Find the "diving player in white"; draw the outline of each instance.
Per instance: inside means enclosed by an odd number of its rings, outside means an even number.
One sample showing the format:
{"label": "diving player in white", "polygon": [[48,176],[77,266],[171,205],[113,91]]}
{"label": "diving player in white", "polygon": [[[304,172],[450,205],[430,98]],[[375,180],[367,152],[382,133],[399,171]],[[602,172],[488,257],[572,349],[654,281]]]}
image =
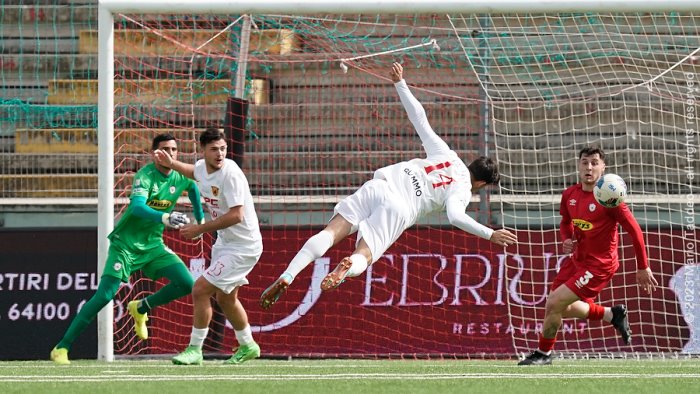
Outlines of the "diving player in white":
{"label": "diving player in white", "polygon": [[212,218],[210,222],[185,226],[181,231],[182,237],[193,238],[212,231],[217,231],[217,239],[212,248],[210,266],[195,283],[192,293],[194,305],[193,327],[189,347],[172,359],[174,364],[183,365],[201,364],[203,360],[202,348],[213,313],[210,298],[215,295],[218,304],[233,327],[239,346],[234,355],[225,362],[229,364],[238,364],[260,356],[260,348],[253,338],[246,311],[237,296],[240,287],[249,283],[246,277],[258,262],[263,250],[262,238],[250,188],[246,177],[235,161],[226,158],[227,148],[225,134],[217,128],[208,128],[200,134],[199,140],[204,156],[193,165],[178,161],[161,151],[155,151],[156,162],[195,180]]}
{"label": "diving player in white", "polygon": [[406,229],[412,226],[422,217],[434,211],[445,210],[451,224],[465,231],[505,247],[515,243],[518,238],[506,229],[494,230],[482,225],[469,216],[465,211],[470,201],[472,193],[490,184],[496,185],[500,178],[495,162],[483,156],[475,160],[467,167],[457,155],[431,128],[424,109],[411,93],[403,78],[403,68],[399,63],[394,63],[389,73],[411,122],[419,135],[427,155],[426,159],[415,159],[381,168],[374,172],[374,177],[353,194],[339,202],[334,209],[334,215],[324,230],[311,237],[292,260],[283,274],[261,294],[260,304],[263,309],[267,309],[278,300],[299,273],[314,260],[322,256],[334,245],[352,233],[358,232],[355,251],[352,255],[341,260],[337,267],[325,277],[321,284],[323,291],[335,288],[347,277],[355,277],[365,271],[368,265],[378,260]]}

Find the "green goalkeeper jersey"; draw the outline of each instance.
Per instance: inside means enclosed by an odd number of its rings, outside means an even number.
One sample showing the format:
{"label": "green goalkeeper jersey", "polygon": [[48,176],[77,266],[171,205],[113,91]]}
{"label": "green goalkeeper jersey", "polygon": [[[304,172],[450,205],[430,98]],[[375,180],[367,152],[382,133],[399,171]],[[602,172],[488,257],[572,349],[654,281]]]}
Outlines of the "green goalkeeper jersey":
{"label": "green goalkeeper jersey", "polygon": [[[171,171],[167,176],[161,173],[151,162],[139,170],[135,175],[132,187],[131,196],[132,202],[135,197],[145,197],[148,208],[164,213],[173,211],[177,201],[183,191],[197,189],[194,181],[175,171]],[[108,238],[113,242],[117,241],[133,250],[144,251],[163,246],[163,237],[164,225],[160,220],[156,221],[140,217],[133,213],[133,205],[131,203]]]}

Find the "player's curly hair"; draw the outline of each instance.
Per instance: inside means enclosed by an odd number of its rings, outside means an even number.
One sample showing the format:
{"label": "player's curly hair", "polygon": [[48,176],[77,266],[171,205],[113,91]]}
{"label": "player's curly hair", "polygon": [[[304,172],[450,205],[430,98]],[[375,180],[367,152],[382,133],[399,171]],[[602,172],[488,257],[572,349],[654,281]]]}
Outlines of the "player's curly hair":
{"label": "player's curly hair", "polygon": [[221,129],[213,127],[209,127],[202,132],[199,137],[199,141],[201,146],[205,146],[212,142],[218,141],[222,139],[226,140],[226,135]]}
{"label": "player's curly hair", "polygon": [[484,156],[480,156],[469,164],[468,168],[476,181],[484,181],[488,185],[497,185],[500,180],[500,176],[497,164],[490,158]]}

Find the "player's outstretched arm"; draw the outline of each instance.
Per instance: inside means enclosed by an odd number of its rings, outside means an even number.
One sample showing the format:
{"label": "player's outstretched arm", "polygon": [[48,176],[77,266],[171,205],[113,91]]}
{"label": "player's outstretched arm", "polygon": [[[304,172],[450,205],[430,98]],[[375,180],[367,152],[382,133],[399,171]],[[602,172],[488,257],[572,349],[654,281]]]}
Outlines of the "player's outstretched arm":
{"label": "player's outstretched arm", "polygon": [[202,205],[201,196],[197,185],[190,180],[191,184],[187,191],[189,199],[192,205],[193,210],[193,214],[197,223],[201,225],[204,221],[204,214]]}
{"label": "player's outstretched arm", "polygon": [[211,221],[200,224],[195,224],[182,228],[181,235],[185,238],[189,238],[193,239],[199,237],[202,233],[217,231],[234,225],[242,222],[244,215],[244,210],[242,205],[230,208],[228,212]]}
{"label": "player's outstretched arm", "polygon": [[392,67],[390,71],[390,76],[395,85],[401,101],[407,113],[409,118],[420,138],[428,156],[435,156],[447,154],[450,150],[449,146],[435,133],[429,123],[424,109],[418,100],[414,97],[403,79],[403,69],[400,63],[393,63]]}
{"label": "player's outstretched arm", "polygon": [[658,286],[658,283],[649,267],[643,269],[639,269],[636,274],[636,277],[638,285],[643,290],[649,294]]}
{"label": "player's outstretched arm", "polygon": [[138,217],[155,222],[161,222],[169,228],[179,229],[189,223],[189,219],[185,214],[175,211],[169,213],[156,210],[150,207],[146,203],[146,198],[141,196],[133,196],[130,202],[130,206],[132,214]]}
{"label": "player's outstretched arm", "polygon": [[635,256],[637,261],[637,271],[636,276],[638,285],[649,294],[659,285],[648,265],[648,259],[643,234],[641,228],[627,205],[623,203],[613,210],[615,217],[625,231],[630,235],[635,252]]}
{"label": "player's outstretched arm", "polygon": [[153,154],[156,162],[161,165],[172,169],[178,172],[191,179],[194,179],[194,165],[186,163],[181,162],[172,158],[169,154],[164,151],[160,150],[155,150]]}
{"label": "player's outstretched arm", "polygon": [[505,229],[499,229],[495,230],[490,240],[491,242],[500,246],[507,247],[513,244],[517,243],[517,238],[514,234],[509,231]]}
{"label": "player's outstretched arm", "polygon": [[446,201],[446,211],[449,222],[462,230],[490,241],[498,245],[506,247],[517,242],[517,237],[509,231],[504,229],[494,230],[479,223],[465,212],[467,206],[460,198],[452,197]]}

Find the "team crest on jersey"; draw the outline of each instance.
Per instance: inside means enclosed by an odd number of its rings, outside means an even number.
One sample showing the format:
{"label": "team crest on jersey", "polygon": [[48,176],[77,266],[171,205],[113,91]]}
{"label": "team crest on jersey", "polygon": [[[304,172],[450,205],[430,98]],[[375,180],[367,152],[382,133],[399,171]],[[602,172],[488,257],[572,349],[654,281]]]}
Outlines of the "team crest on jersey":
{"label": "team crest on jersey", "polygon": [[135,188],[136,187],[140,187],[141,186],[141,182],[140,179],[136,179],[134,183]]}
{"label": "team crest on jersey", "polygon": [[177,191],[176,190],[175,186],[173,186],[171,185],[169,189],[169,191],[172,195],[173,194]]}
{"label": "team crest on jersey", "polygon": [[570,199],[569,202],[569,206],[576,206],[577,201],[574,199]]}
{"label": "team crest on jersey", "polygon": [[113,266],[113,269],[116,271],[120,271],[122,267],[122,264],[119,262],[115,262]]}
{"label": "team crest on jersey", "polygon": [[211,186],[211,190],[213,195],[216,197],[218,197],[219,193],[219,188],[216,186]]}
{"label": "team crest on jersey", "polygon": [[152,193],[158,193],[159,191],[158,185],[156,184],[154,184],[153,187],[152,191],[154,192]]}
{"label": "team crest on jersey", "polygon": [[580,230],[585,231],[591,230],[593,227],[592,223],[589,222],[581,219],[573,219],[572,221],[573,225],[580,229]]}
{"label": "team crest on jersey", "polygon": [[594,212],[596,208],[596,205],[593,203],[589,204],[589,208],[588,206],[590,212]]}

